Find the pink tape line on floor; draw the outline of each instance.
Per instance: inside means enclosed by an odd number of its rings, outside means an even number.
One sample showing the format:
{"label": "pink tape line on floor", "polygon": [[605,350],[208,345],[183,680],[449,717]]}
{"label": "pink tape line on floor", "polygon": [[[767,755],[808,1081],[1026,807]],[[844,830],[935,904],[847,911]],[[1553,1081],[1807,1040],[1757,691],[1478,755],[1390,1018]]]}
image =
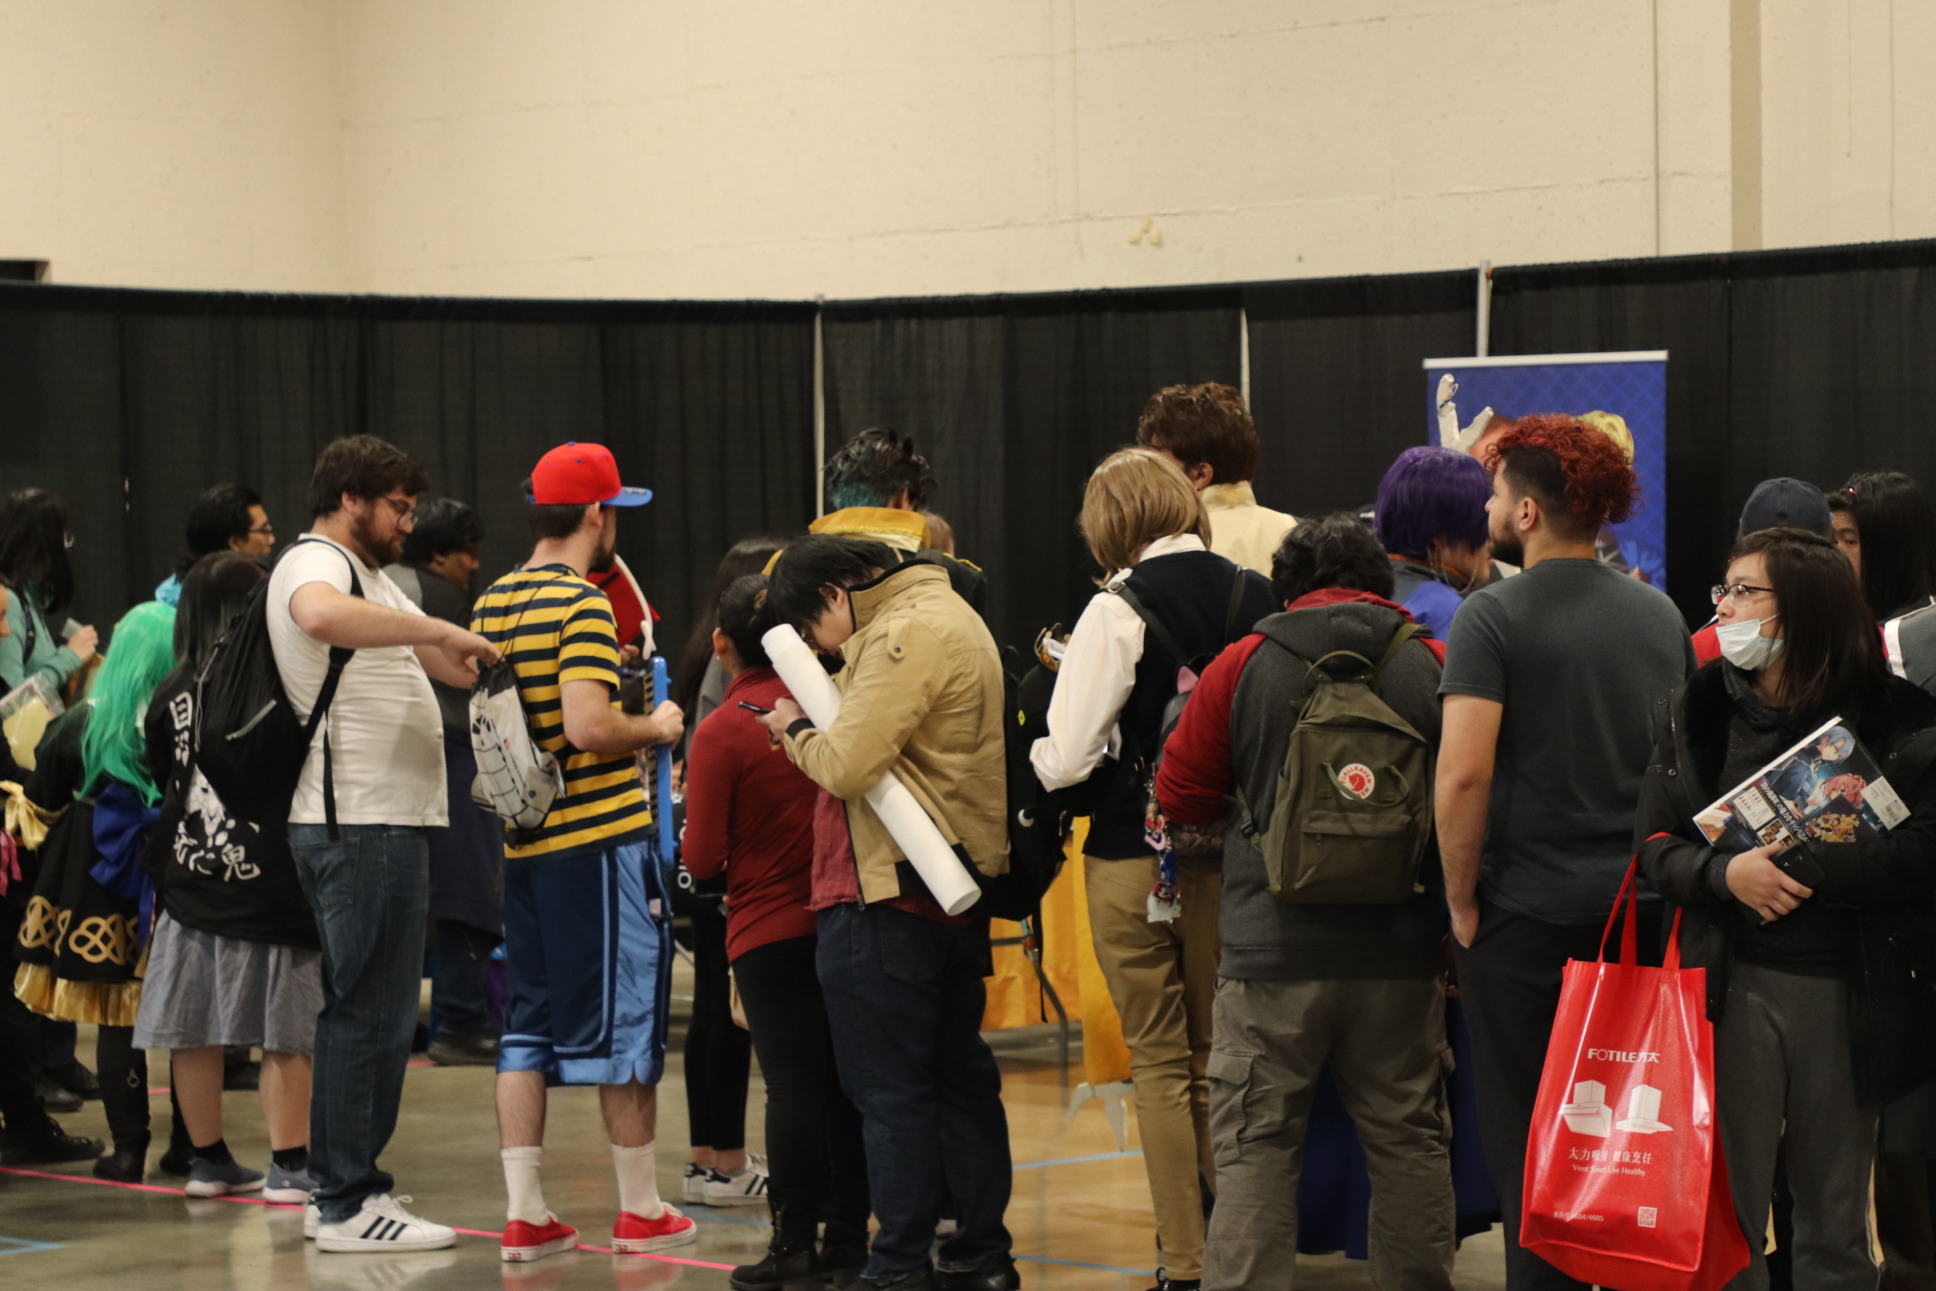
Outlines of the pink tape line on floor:
{"label": "pink tape line on floor", "polygon": [[[0,1167],[0,1174],[5,1174],[154,1193],[187,1198],[185,1190],[158,1185],[139,1184],[13,1167]],[[733,1265],[648,1253],[626,1256],[690,1267],[729,1271],[737,1266]],[[252,1197],[226,1195],[214,1198],[197,1198],[193,1200],[208,1200],[256,1206],[271,1210],[300,1211],[303,1207],[293,1204],[275,1203]],[[502,1232],[456,1228],[458,1234],[501,1239]],[[620,1254],[609,1247],[580,1243],[578,1249],[607,1254]]]}

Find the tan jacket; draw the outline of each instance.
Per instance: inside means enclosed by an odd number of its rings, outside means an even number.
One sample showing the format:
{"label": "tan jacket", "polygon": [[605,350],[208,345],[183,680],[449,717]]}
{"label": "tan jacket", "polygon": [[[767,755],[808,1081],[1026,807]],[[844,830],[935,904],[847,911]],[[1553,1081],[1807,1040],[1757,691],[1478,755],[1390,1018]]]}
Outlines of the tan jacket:
{"label": "tan jacket", "polygon": [[1269,578],[1272,574],[1272,559],[1287,532],[1297,524],[1297,517],[1258,505],[1250,482],[1224,485],[1211,484],[1201,494],[1210,522],[1211,531],[1210,550],[1237,564],[1254,570]]}
{"label": "tan jacket", "polygon": [[901,895],[895,865],[906,858],[863,797],[889,769],[895,772],[952,845],[962,846],[981,873],[992,876],[1007,871],[1006,802],[1002,677],[998,650],[984,622],[950,587],[948,573],[936,565],[915,563],[851,593],[856,630],[842,649],[847,664],[835,680],[842,692],[842,710],[828,731],[798,725],[786,738],[787,753],[808,777],[846,803],[863,900],[878,901]]}

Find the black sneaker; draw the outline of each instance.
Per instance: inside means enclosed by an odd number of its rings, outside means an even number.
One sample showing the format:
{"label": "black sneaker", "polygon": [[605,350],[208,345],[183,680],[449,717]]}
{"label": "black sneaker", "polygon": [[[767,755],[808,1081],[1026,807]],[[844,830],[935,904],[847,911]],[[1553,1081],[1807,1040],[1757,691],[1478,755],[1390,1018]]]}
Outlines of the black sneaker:
{"label": "black sneaker", "polygon": [[93,1159],[100,1156],[106,1145],[99,1139],[68,1134],[50,1117],[42,1116],[39,1121],[7,1128],[0,1149],[0,1164],[15,1166],[63,1163]]}
{"label": "black sneaker", "polygon": [[83,1097],[43,1075],[35,1080],[35,1091],[45,1110],[51,1113],[71,1113],[79,1110],[83,1104]]}
{"label": "black sneaker", "polygon": [[776,1235],[763,1259],[756,1264],[736,1267],[729,1276],[730,1285],[737,1291],[818,1291],[825,1285],[811,1239],[789,1250]]}
{"label": "black sneaker", "polygon": [[871,1291],[936,1291],[931,1268],[924,1266],[919,1268],[880,1279],[861,1277],[856,1285]]}
{"label": "black sneaker", "polygon": [[1158,1284],[1149,1291],[1200,1291],[1200,1279],[1191,1279],[1185,1280],[1169,1278],[1165,1272],[1159,1269],[1156,1275]]}
{"label": "black sneaker", "polygon": [[253,1059],[224,1066],[223,1091],[257,1091],[260,1087],[261,1064]]}
{"label": "black sneaker", "polygon": [[72,1094],[84,1100],[98,1099],[102,1096],[97,1076],[78,1060],[71,1060],[58,1066],[43,1069],[42,1076]]}
{"label": "black sneaker", "polygon": [[1021,1281],[1012,1257],[1001,1255],[992,1258],[979,1265],[963,1269],[942,1268],[937,1270],[934,1281],[937,1291],[1019,1291]]}
{"label": "black sneaker", "polygon": [[121,1183],[138,1183],[142,1181],[145,1173],[146,1146],[140,1149],[118,1147],[110,1153],[99,1157],[94,1163],[93,1174],[96,1178]]}
{"label": "black sneaker", "polygon": [[427,1057],[439,1066],[496,1066],[501,1043],[497,1037],[484,1032],[456,1032],[441,1028],[435,1039],[429,1044]]}
{"label": "black sneaker", "polygon": [[854,1287],[868,1261],[869,1249],[865,1238],[848,1241],[830,1238],[822,1242],[818,1263],[823,1279],[832,1287],[842,1289]]}

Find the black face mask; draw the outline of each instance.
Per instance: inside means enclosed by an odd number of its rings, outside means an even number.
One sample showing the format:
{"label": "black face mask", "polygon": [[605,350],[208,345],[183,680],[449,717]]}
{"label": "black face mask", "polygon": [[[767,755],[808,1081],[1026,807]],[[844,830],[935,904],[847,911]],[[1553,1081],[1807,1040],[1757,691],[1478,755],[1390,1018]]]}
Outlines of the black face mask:
{"label": "black face mask", "polygon": [[838,654],[830,654],[816,651],[815,657],[829,676],[836,676],[844,667],[844,658]]}

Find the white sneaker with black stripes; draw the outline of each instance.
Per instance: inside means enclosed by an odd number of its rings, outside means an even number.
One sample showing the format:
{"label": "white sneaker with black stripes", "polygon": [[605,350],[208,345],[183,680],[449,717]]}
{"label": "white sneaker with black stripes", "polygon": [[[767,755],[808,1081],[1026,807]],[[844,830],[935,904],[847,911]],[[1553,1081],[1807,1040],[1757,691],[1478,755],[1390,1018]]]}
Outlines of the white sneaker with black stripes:
{"label": "white sneaker with black stripes", "polygon": [[716,1207],[749,1205],[767,1205],[768,1179],[766,1159],[759,1154],[749,1152],[747,1164],[739,1172],[729,1175],[714,1169],[708,1171],[703,1187],[705,1204]]}
{"label": "white sneaker with black stripes", "polygon": [[358,1213],[343,1222],[319,1222],[316,1235],[317,1249],[323,1252],[422,1251],[442,1249],[454,1245],[456,1235],[453,1229],[427,1221],[408,1212],[402,1204],[412,1198],[379,1194],[365,1198]]}

